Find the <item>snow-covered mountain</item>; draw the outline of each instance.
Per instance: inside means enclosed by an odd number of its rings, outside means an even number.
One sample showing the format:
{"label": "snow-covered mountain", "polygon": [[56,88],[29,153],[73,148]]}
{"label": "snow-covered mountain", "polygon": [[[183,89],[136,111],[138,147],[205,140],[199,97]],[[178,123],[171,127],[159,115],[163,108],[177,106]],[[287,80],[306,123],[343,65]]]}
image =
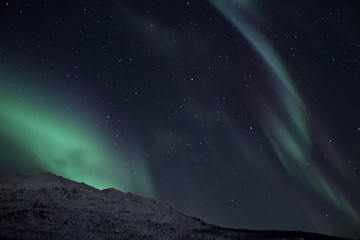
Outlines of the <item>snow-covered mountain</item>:
{"label": "snow-covered mountain", "polygon": [[115,189],[98,190],[85,184],[76,182],[48,173],[30,176],[0,171],[0,239],[7,239],[147,239],[340,239],[338,238],[315,234],[298,232],[264,231],[239,230],[216,227],[196,218],[187,216],[173,209],[169,205],[161,203],[149,198],[143,197],[130,193],[124,193]]}

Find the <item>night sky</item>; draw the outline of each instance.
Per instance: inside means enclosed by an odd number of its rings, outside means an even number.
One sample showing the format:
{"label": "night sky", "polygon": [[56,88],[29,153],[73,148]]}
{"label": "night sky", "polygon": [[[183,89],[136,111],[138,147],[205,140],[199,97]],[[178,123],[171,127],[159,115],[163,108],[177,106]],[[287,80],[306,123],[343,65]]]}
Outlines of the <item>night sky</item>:
{"label": "night sky", "polygon": [[6,1],[0,0],[0,167],[27,173],[47,171],[100,188],[112,187],[151,197],[171,205],[181,212],[201,218],[210,223],[231,228],[297,230],[360,238],[360,2],[348,0],[316,1],[214,0],[164,1],[127,0],[87,1]]}

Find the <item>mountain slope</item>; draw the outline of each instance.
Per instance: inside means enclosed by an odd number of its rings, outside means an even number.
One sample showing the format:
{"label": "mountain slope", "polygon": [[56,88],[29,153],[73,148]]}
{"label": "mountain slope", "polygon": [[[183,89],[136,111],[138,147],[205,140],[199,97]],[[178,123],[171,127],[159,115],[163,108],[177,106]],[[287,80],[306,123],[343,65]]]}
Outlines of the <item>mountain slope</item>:
{"label": "mountain slope", "polygon": [[187,216],[173,209],[169,205],[160,203],[152,199],[143,197],[130,193],[126,193],[113,189],[99,190],[82,183],[78,183],[50,173],[28,176],[0,171],[0,239],[7,239],[340,239],[322,235],[298,232],[262,231],[239,230],[222,228],[208,224],[199,219]]}

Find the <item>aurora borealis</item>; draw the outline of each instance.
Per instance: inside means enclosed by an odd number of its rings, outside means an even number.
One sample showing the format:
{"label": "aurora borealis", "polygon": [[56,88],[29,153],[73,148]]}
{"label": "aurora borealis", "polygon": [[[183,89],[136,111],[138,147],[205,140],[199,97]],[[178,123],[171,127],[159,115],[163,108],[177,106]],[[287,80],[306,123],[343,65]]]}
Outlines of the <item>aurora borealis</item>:
{"label": "aurora borealis", "polygon": [[[30,104],[31,98],[21,99],[2,90],[0,100],[0,110],[2,146],[5,150],[8,146],[12,147],[10,151],[2,151],[2,163],[7,167],[14,171],[22,171],[26,173],[35,173],[43,171],[50,171],[59,175],[81,182],[85,182],[90,185],[101,189],[113,187],[127,191],[139,191],[143,194],[149,196],[153,196],[153,191],[150,178],[147,178],[146,167],[142,165],[141,173],[143,178],[140,184],[132,180],[129,167],[120,160],[126,156],[116,156],[106,150],[99,134],[90,132],[82,125],[86,124],[86,120],[81,120],[81,123],[73,123],[62,120],[59,108],[50,109]],[[13,152],[16,148],[22,149],[21,153]],[[18,166],[20,161],[23,166]]]}
{"label": "aurora borealis", "polygon": [[[360,224],[360,218],[359,214],[351,205],[343,195],[341,191],[332,187],[321,171],[315,166],[308,165],[312,160],[310,155],[317,140],[312,141],[306,121],[306,116],[309,115],[301,98],[297,91],[293,80],[288,74],[284,65],[269,42],[264,39],[261,34],[254,29],[245,21],[242,18],[241,12],[231,12],[242,8],[249,11],[253,8],[247,6],[255,3],[251,2],[245,1],[224,2],[213,0],[212,3],[229,19],[254,47],[259,54],[268,65],[275,75],[272,84],[279,88],[278,95],[278,99],[284,107],[275,112],[269,105],[262,111],[266,114],[263,114],[258,119],[264,132],[284,167],[290,174],[295,169],[295,176],[311,187],[322,196],[332,202],[340,209],[353,218],[354,221]],[[285,112],[288,116],[282,117],[289,122],[293,122],[291,127],[285,125],[276,112],[280,111]],[[276,129],[281,130],[277,134],[268,130],[272,130]],[[344,177],[352,173],[348,171]],[[265,100],[270,106],[271,101]],[[262,109],[260,105],[255,109]],[[322,145],[321,141],[317,144]],[[305,170],[302,166],[306,166]],[[234,7],[234,2],[237,7]]]}
{"label": "aurora borealis", "polygon": [[252,1],[248,0],[154,1],[84,1],[65,3],[56,0],[46,4],[35,1],[0,1],[0,118],[0,167],[25,172],[50,171],[62,176],[100,188],[114,187],[126,192],[130,191],[166,202],[182,212],[221,226],[252,229],[300,230],[354,238],[360,238],[360,94],[360,18],[358,1]]}

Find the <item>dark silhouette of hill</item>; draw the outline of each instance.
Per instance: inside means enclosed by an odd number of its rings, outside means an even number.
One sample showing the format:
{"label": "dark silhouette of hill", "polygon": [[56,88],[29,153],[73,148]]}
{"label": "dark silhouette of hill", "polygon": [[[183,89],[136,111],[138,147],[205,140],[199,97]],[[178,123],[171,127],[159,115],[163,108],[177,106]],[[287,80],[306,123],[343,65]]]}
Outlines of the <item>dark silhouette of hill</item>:
{"label": "dark silhouette of hill", "polygon": [[76,182],[48,173],[30,176],[0,171],[0,239],[7,239],[147,239],[259,239],[322,239],[333,240],[342,238],[333,237],[317,234],[301,232],[271,231],[255,231],[223,228],[211,225],[197,218],[187,216],[173,209],[169,205],[161,203],[149,198],[143,197],[130,193],[124,193],[115,189],[99,190],[85,184]]}

